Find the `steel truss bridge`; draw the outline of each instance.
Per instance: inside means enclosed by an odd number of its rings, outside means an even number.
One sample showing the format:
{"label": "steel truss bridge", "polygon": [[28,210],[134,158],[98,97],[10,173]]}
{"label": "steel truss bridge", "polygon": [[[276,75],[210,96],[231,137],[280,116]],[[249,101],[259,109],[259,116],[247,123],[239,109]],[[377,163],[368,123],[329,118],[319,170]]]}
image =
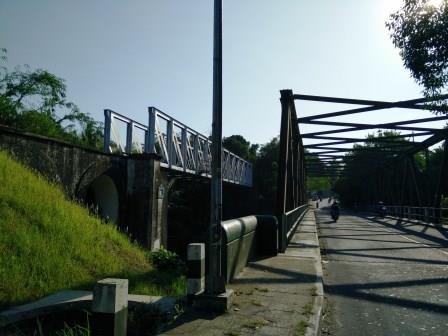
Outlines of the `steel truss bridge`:
{"label": "steel truss bridge", "polygon": [[[448,120],[448,115],[440,102],[448,99],[448,95],[443,95],[432,101],[422,98],[402,101],[390,102],[294,94],[292,90],[282,90],[280,99],[282,108],[278,186],[277,215],[281,219],[307,202],[306,191],[306,177],[319,177],[344,178],[346,174],[346,166],[353,152],[372,151],[382,158],[381,163],[374,162],[362,172],[366,179],[372,179],[377,183],[370,198],[384,201],[394,207],[395,212],[401,212],[396,207],[431,207],[437,209],[440,205],[441,195],[448,195],[448,128],[422,127],[424,123]],[[362,123],[334,121],[329,118],[358,115],[367,112],[372,112],[392,108],[445,112],[440,115],[423,118],[383,123]],[[436,145],[444,140],[442,163],[434,196],[428,193],[422,175],[418,170],[413,159],[416,153],[428,151],[429,147]],[[358,105],[362,107],[309,116],[297,117],[295,101],[306,101]],[[372,139],[356,137],[345,134],[356,131],[376,129],[398,131],[388,135]],[[305,124],[326,126],[326,130],[302,134],[299,127]],[[354,149],[352,145],[369,143],[380,143],[380,146],[358,146]],[[411,137],[414,141],[397,141]]]}
{"label": "steel truss bridge", "polygon": [[[148,125],[142,124],[109,109],[104,110],[105,120],[104,151],[110,153],[126,154],[141,153],[151,153],[158,154],[161,159],[160,163],[161,167],[178,172],[211,178],[211,142],[209,138],[154,107],[148,107]],[[230,151],[223,149],[223,160],[222,164],[223,174],[223,181],[248,187],[252,187],[252,164],[244,160]]]}

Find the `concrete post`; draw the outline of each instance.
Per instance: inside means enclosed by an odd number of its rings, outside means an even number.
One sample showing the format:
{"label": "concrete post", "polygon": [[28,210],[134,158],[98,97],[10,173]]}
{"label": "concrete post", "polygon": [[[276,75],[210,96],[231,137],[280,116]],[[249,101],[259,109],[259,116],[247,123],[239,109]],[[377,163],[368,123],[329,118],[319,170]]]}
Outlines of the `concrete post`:
{"label": "concrete post", "polygon": [[201,243],[193,243],[188,245],[187,250],[187,266],[188,270],[187,287],[187,294],[190,299],[195,295],[201,294],[204,290],[205,286],[205,245]]}
{"label": "concrete post", "polygon": [[108,278],[98,281],[94,288],[93,294],[92,309],[91,336],[126,336],[127,332],[128,292],[128,279],[116,279]]}

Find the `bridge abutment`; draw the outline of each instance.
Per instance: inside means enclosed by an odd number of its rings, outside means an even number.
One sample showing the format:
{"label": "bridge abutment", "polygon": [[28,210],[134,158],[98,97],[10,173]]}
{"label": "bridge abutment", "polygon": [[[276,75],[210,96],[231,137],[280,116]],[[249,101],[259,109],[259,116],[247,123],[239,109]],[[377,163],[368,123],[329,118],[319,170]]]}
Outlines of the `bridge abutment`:
{"label": "bridge abutment", "polygon": [[139,154],[126,156],[109,154],[37,135],[25,133],[9,128],[0,126],[0,148],[22,163],[34,170],[50,181],[58,184],[62,187],[69,198],[82,201],[106,221],[115,223],[119,228],[127,233],[145,247],[149,249],[158,249],[162,244],[166,246],[167,208],[168,201],[166,196],[167,180],[160,170],[160,157],[156,154]]}
{"label": "bridge abutment", "polygon": [[166,246],[166,233],[167,219],[167,198],[166,193],[167,185],[167,181],[160,170],[160,157],[155,154],[141,154],[137,155],[131,155],[127,160],[127,188],[126,192],[128,204],[127,215],[127,221],[130,232],[134,232],[138,241],[142,242],[144,246],[151,250],[158,249],[162,245]]}

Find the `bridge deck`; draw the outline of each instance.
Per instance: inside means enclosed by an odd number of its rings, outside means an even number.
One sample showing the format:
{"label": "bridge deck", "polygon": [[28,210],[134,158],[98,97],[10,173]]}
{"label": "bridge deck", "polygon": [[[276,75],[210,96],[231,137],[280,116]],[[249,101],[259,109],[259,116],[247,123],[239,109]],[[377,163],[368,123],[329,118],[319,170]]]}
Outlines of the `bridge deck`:
{"label": "bridge deck", "polygon": [[447,231],[429,226],[390,218],[378,218],[372,215],[343,212],[337,223],[332,222],[327,208],[316,211],[320,232],[320,239],[325,248],[325,290],[329,300],[330,313],[323,328],[332,335],[356,335],[362,329],[365,334],[386,335],[439,335],[446,334],[448,307],[448,254]]}

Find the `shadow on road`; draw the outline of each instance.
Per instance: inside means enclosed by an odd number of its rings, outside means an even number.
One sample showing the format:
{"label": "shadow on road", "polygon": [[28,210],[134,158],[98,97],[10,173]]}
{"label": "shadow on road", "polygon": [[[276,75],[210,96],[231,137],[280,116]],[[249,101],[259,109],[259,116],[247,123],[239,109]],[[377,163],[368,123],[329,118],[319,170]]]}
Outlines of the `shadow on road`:
{"label": "shadow on road", "polygon": [[[374,263],[387,263],[393,261],[401,261],[423,265],[448,265],[448,258],[442,258],[438,260],[426,259],[421,259],[421,254],[417,253],[415,258],[411,256],[393,255],[387,253],[392,251],[403,251],[429,249],[433,250],[448,247],[448,240],[433,235],[440,232],[444,237],[448,237],[446,230],[433,228],[438,231],[428,232],[428,226],[419,226],[415,223],[397,220],[396,223],[390,223],[391,218],[380,218],[366,214],[358,214],[345,211],[341,215],[341,221],[334,225],[327,221],[319,221],[320,229],[326,234],[318,235],[320,239],[374,242],[378,242],[378,246],[365,246],[359,245],[335,248],[324,247],[323,255],[334,257],[341,256],[359,257],[359,259],[345,259],[341,260],[368,264],[372,262],[371,267],[376,267]],[[415,272],[416,279],[378,282],[330,284],[324,281],[324,288],[326,293],[349,298],[425,311],[437,314],[448,314],[448,306],[443,299],[441,303],[433,302],[434,298],[430,296],[426,299],[419,299],[399,297],[396,293],[395,288],[409,288],[416,293],[422,290],[422,286],[448,286],[448,278],[445,271],[443,276],[422,279],[422,275]],[[402,240],[392,240],[374,239],[383,236],[414,236],[424,240],[425,245],[419,245],[415,242]],[[325,232],[333,229],[339,231],[349,231],[366,232],[357,234],[341,234]],[[381,246],[380,243],[389,243],[398,244],[403,246]],[[376,290],[390,289],[393,293],[385,294]],[[381,231],[381,227],[397,230],[395,232]],[[320,215],[327,216],[325,209]],[[374,254],[382,251],[386,253]]]}

